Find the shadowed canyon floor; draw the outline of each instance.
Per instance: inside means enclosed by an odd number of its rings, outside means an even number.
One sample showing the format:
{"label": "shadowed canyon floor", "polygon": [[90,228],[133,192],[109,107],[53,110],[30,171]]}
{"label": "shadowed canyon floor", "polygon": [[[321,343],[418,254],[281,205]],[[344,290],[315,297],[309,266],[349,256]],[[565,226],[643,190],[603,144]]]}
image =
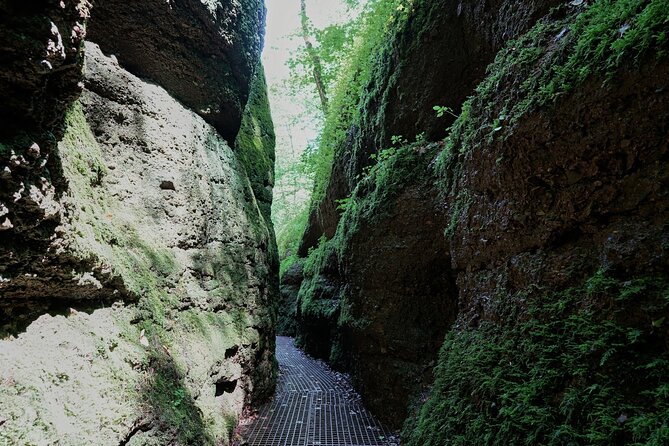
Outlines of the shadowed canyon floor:
{"label": "shadowed canyon floor", "polygon": [[277,337],[276,348],[276,356],[279,363],[280,373],[276,396],[272,402],[262,407],[256,420],[243,429],[244,445],[255,446],[389,446],[400,444],[398,440],[374,418],[361,404],[358,396],[352,389],[346,376],[332,371],[323,363],[310,358],[294,346],[293,339],[286,337]]}

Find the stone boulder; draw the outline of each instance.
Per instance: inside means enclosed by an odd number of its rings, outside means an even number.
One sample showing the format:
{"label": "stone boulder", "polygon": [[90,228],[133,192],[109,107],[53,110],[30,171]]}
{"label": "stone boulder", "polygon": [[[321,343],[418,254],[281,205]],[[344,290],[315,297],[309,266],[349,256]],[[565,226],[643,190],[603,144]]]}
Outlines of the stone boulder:
{"label": "stone boulder", "polygon": [[[84,92],[65,117],[66,129],[57,151],[68,186],[60,201],[64,214],[50,248],[56,254],[78,259],[89,269],[70,270],[67,263],[61,264],[58,277],[43,269],[2,282],[3,297],[11,304],[21,300],[60,304],[56,315],[45,314],[0,342],[0,413],[5,420],[0,429],[0,442],[20,440],[41,445],[58,441],[73,445],[154,444],[217,444],[227,442],[244,407],[263,401],[272,392],[275,379],[273,293],[272,236],[260,210],[244,168],[229,145],[212,126],[170,96],[167,91],[124,70],[115,59],[105,56],[96,44],[86,43],[86,75]],[[60,266],[47,257],[51,269]],[[105,295],[117,302],[105,302]]]}
{"label": "stone boulder", "polygon": [[99,44],[105,54],[114,56],[125,69],[134,74],[159,84],[173,96],[213,125],[231,145],[238,132],[262,46],[265,20],[265,6],[261,0],[242,0],[226,1],[204,0],[153,0],[133,1],[105,0],[96,2],[89,27],[89,39]]}

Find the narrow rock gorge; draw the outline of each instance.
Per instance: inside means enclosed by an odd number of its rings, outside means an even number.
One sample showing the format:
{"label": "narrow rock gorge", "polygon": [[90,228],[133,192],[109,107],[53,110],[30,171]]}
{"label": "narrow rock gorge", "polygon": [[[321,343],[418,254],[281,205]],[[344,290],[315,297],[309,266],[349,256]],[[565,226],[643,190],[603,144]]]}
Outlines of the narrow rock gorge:
{"label": "narrow rock gorge", "polygon": [[273,354],[278,262],[269,211],[273,181],[274,137],[260,56],[266,14],[262,2],[136,1],[80,1],[0,2],[1,73],[0,218],[0,328],[0,444],[134,445],[155,444],[227,444],[244,407],[262,402],[272,394],[277,371]]}
{"label": "narrow rock gorge", "polygon": [[[39,2],[0,1],[0,445],[273,445],[390,446],[439,446],[447,445],[662,446],[669,444],[669,0],[327,0],[341,7],[335,23],[318,28],[317,0],[288,0],[278,6],[292,11],[300,46],[283,62],[294,82],[277,83],[276,66],[263,65],[267,11],[264,0],[46,0]],[[306,87],[314,90],[302,122],[274,124],[277,90],[284,88],[293,107]],[[292,168],[289,218],[277,218],[276,204]],[[310,119],[319,123],[312,141],[300,134]],[[278,163],[289,149],[297,167]],[[294,140],[305,145],[295,154]]]}

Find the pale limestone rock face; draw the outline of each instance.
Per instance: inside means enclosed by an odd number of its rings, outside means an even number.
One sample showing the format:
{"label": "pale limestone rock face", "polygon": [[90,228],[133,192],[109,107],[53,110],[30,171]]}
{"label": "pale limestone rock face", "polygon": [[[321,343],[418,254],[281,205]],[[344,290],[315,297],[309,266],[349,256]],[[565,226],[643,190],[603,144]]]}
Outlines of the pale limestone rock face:
{"label": "pale limestone rock face", "polygon": [[[18,441],[28,444],[50,444],[56,441],[69,445],[166,444],[177,441],[203,445],[226,441],[244,405],[270,393],[274,382],[272,293],[271,232],[258,207],[246,172],[225,140],[197,114],[185,108],[160,87],[135,77],[91,43],[86,44],[85,91],[66,117],[67,129],[58,149],[68,187],[57,203],[64,211],[48,252],[86,259],[91,271],[70,271],[71,289],[114,296],[120,301],[109,308],[100,308],[90,313],[72,309],[67,316],[41,316],[25,332],[0,342],[0,432],[0,443]],[[40,289],[59,288],[57,284],[42,280]],[[23,277],[28,286],[40,277]],[[36,194],[36,202],[54,205]]]}
{"label": "pale limestone rock face", "polygon": [[265,17],[265,8],[262,0],[147,0],[130,2],[123,0],[104,0],[96,3],[88,28],[88,39],[98,43],[105,54],[113,55],[130,71],[163,87],[173,96],[214,126],[225,139],[232,144],[239,129],[245,105],[249,96],[252,77],[256,70],[262,45]]}

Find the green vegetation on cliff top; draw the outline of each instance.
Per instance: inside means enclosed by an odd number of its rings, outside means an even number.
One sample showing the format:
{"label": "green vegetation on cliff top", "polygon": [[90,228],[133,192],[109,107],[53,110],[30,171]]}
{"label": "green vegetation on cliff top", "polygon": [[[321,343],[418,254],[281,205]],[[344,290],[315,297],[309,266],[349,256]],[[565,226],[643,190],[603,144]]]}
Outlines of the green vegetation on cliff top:
{"label": "green vegetation on cliff top", "polygon": [[343,146],[350,128],[360,117],[361,110],[359,106],[365,95],[381,50],[388,40],[388,34],[395,28],[401,26],[403,21],[407,19],[411,11],[413,0],[376,0],[368,2],[359,22],[359,27],[354,34],[354,43],[341,66],[333,91],[329,112],[326,116],[317,151],[313,153],[311,161],[315,182],[312,198],[312,206],[319,202],[324,196],[335,155]]}
{"label": "green vegetation on cliff top", "polygon": [[446,139],[447,144],[439,159],[439,165],[442,175],[446,174],[447,160],[453,158],[456,153],[473,149],[498,137],[508,134],[527,112],[553,103],[588,79],[597,78],[610,80],[621,66],[632,67],[652,56],[665,57],[669,48],[669,0],[599,0],[590,4],[583,2],[578,6],[564,5],[554,10],[552,14],[538,22],[530,31],[507,44],[488,68],[486,78],[479,84],[473,96],[463,104],[461,114],[452,126],[450,135]]}
{"label": "green vegetation on cliff top", "polygon": [[[445,148],[438,157],[437,170],[446,187],[451,166],[457,154],[506,135],[528,111],[551,104],[588,79],[594,78],[611,79],[621,66],[632,66],[652,55],[659,57],[667,55],[669,32],[669,0],[599,0],[591,3],[583,2],[559,6],[523,35],[507,44],[488,68],[488,74],[470,98],[463,104],[461,113],[450,129]],[[342,64],[332,95],[330,110],[334,112],[327,114],[317,150],[312,153],[309,160],[315,183],[311,201],[311,211],[315,209],[324,196],[335,157],[346,156],[338,152],[344,147],[348,131],[357,125],[365,112],[366,98],[384,83],[384,79],[376,79],[373,68],[393,40],[393,33],[401,29],[416,9],[416,2],[379,0],[368,3],[368,15],[360,23],[360,29],[355,32],[355,44]],[[307,220],[305,215],[299,215],[283,238],[294,240],[288,243],[293,254]],[[295,259],[289,258],[282,271]]]}
{"label": "green vegetation on cliff top", "polygon": [[[336,52],[345,58],[335,65],[336,72],[329,75],[331,86],[329,93],[329,112],[325,117],[321,134],[315,147],[304,154],[302,169],[313,178],[314,185],[310,202],[310,207],[305,209],[283,228],[279,228],[279,244],[282,258],[288,253],[294,254],[292,258],[283,259],[281,270],[285,271],[295,259],[295,253],[307,223],[308,214],[324,196],[328,182],[336,152],[342,148],[352,124],[360,118],[361,111],[359,107],[372,76],[377,59],[382,47],[387,44],[388,34],[410,16],[414,0],[371,0],[365,3],[363,11],[354,21],[346,26],[346,44]],[[327,54],[327,46],[322,49]],[[325,58],[331,56],[324,53]]]}

